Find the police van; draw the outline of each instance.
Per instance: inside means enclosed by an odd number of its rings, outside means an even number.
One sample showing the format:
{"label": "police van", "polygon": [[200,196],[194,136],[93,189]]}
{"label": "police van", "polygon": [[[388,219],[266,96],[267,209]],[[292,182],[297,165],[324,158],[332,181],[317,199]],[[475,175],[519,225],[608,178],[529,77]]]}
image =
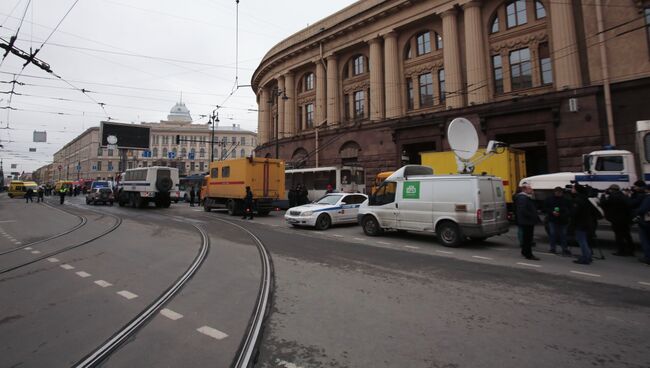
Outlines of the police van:
{"label": "police van", "polygon": [[460,174],[456,175],[433,175],[433,170],[429,167],[417,165],[407,165],[390,175],[359,209],[357,216],[365,234],[371,236],[379,235],[385,230],[419,231],[435,233],[442,244],[446,246],[455,247],[459,245],[467,238],[480,240],[507,232],[509,227],[502,179],[493,176]]}
{"label": "police van", "polygon": [[178,201],[180,194],[178,168],[162,167],[154,166],[154,167],[130,169],[122,174],[118,186],[117,202],[121,206],[129,205],[133,207],[144,208],[151,202],[155,203],[156,207],[161,207],[168,208],[172,201]]}

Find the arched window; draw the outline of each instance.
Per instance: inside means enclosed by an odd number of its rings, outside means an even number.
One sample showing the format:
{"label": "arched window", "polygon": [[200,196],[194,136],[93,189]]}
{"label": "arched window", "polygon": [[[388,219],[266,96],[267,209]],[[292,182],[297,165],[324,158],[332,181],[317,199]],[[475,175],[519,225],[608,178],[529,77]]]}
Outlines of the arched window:
{"label": "arched window", "polygon": [[199,155],[200,158],[204,158],[205,156],[205,150],[204,148],[200,148]]}
{"label": "arched window", "polygon": [[514,28],[512,27],[523,25],[527,23],[526,2],[525,0],[514,0],[506,4],[507,28]]}
{"label": "arched window", "polygon": [[162,158],[167,158],[168,156],[168,152],[167,148],[163,148],[162,151]]}
{"label": "arched window", "polygon": [[536,19],[541,19],[546,17],[546,11],[544,6],[541,1],[537,0],[535,2],[535,9]]}
{"label": "arched window", "polygon": [[430,53],[431,51],[431,46],[430,33],[431,32],[427,31],[416,36],[417,54],[417,56],[419,56]]}
{"label": "arched window", "polygon": [[304,91],[309,91],[314,89],[315,81],[314,73],[307,73],[304,77]]}
{"label": "arched window", "polygon": [[196,150],[195,148],[191,148],[190,152],[193,157],[196,157]]}
{"label": "arched window", "polygon": [[154,149],[153,147],[152,153],[152,157],[157,158],[158,156],[158,149],[156,146]]}
{"label": "arched window", "polygon": [[246,154],[245,149],[241,149],[240,153],[240,157],[246,157]]}
{"label": "arched window", "polygon": [[298,162],[306,159],[308,155],[308,152],[303,148],[297,148],[292,155],[291,160],[293,162]]}
{"label": "arched window", "polygon": [[228,158],[237,158],[237,154],[236,149],[232,149],[230,152],[230,157]]}
{"label": "arched window", "polygon": [[490,32],[492,34],[499,32],[499,20],[498,16],[495,16],[493,20],[491,25]]}
{"label": "arched window", "polygon": [[187,156],[187,149],[183,147],[181,150],[181,157],[183,157],[183,158]]}
{"label": "arched window", "polygon": [[342,164],[348,164],[358,162],[358,156],[361,149],[360,145],[354,141],[349,141],[344,143],[339,150],[339,155],[341,159]]}
{"label": "arched window", "polygon": [[356,76],[365,73],[366,68],[365,67],[365,58],[363,55],[359,55],[355,57],[354,56],[352,63],[352,71],[353,76]]}

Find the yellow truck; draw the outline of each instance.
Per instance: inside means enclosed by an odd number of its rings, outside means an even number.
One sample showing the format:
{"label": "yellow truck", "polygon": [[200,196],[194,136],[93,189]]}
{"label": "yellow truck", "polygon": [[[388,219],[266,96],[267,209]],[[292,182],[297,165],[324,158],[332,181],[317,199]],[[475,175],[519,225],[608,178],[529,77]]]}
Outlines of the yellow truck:
{"label": "yellow truck", "polygon": [[[506,202],[510,207],[513,200],[513,195],[517,188],[519,181],[526,176],[526,169],[525,152],[520,150],[509,148],[505,148],[502,153],[494,154],[477,164],[474,170],[474,175],[482,175],[483,173],[502,178]],[[434,175],[458,174],[458,168],[455,156],[453,151],[437,152],[420,152],[422,165],[433,167]],[[484,154],[485,149],[479,149],[472,159]]]}
{"label": "yellow truck", "polygon": [[216,208],[227,208],[229,215],[242,215],[244,210],[244,199],[246,192],[245,188],[249,186],[253,194],[255,211],[260,215],[266,215],[275,208],[273,202],[283,198],[285,191],[285,168],[284,161],[277,159],[248,157],[244,158],[210,162],[205,193],[202,193],[204,210],[208,212]]}

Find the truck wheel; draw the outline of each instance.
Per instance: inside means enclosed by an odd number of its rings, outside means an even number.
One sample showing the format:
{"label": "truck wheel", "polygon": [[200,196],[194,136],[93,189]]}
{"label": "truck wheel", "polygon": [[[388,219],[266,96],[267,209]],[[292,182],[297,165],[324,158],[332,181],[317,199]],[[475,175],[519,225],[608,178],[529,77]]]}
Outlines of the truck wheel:
{"label": "truck wheel", "polygon": [[329,215],[325,214],[320,214],[322,215],[319,215],[315,223],[315,228],[320,231],[328,229],[331,225],[331,219]]}
{"label": "truck wheel", "polygon": [[136,194],[136,204],[138,208],[146,208],[148,203],[147,200],[143,198],[138,194]]}
{"label": "truck wheel", "polygon": [[383,231],[380,226],[377,220],[373,217],[369,215],[369,216],[364,217],[361,222],[362,227],[364,232],[367,236],[376,236],[380,235]]}
{"label": "truck wheel", "polygon": [[461,242],[461,237],[460,230],[457,224],[449,221],[446,221],[439,225],[438,225],[436,233],[437,233],[439,241],[446,247],[458,247]]}
{"label": "truck wheel", "polygon": [[133,208],[136,208],[136,199],[135,194],[131,193],[128,194],[129,202],[129,206]]}
{"label": "truck wheel", "polygon": [[211,206],[210,208],[209,203],[211,201],[207,200],[204,200],[203,205],[204,211],[207,212],[211,212]]}

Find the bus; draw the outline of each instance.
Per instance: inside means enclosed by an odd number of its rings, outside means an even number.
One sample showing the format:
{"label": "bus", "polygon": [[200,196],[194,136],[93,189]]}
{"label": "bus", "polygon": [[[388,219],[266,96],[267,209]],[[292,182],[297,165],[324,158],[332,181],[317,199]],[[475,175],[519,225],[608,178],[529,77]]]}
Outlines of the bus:
{"label": "bus", "polygon": [[[356,193],[365,193],[365,173],[363,167],[353,166],[337,166],[335,167],[325,167],[298,169],[291,169],[285,170],[285,183],[287,190],[287,196],[284,197],[288,199],[288,190],[292,188],[296,188],[299,184],[305,186],[308,191],[308,195],[309,201],[314,201],[320,198],[325,194],[328,185],[331,185],[335,192]],[[284,202],[280,207],[284,208],[288,208],[288,200],[285,206]]]}
{"label": "bus", "polygon": [[[190,191],[193,185],[197,191],[203,186],[203,182],[206,174],[196,174],[193,175],[182,177],[179,180],[181,195],[179,199],[189,203],[190,197]],[[198,197],[194,199],[198,202]]]}

